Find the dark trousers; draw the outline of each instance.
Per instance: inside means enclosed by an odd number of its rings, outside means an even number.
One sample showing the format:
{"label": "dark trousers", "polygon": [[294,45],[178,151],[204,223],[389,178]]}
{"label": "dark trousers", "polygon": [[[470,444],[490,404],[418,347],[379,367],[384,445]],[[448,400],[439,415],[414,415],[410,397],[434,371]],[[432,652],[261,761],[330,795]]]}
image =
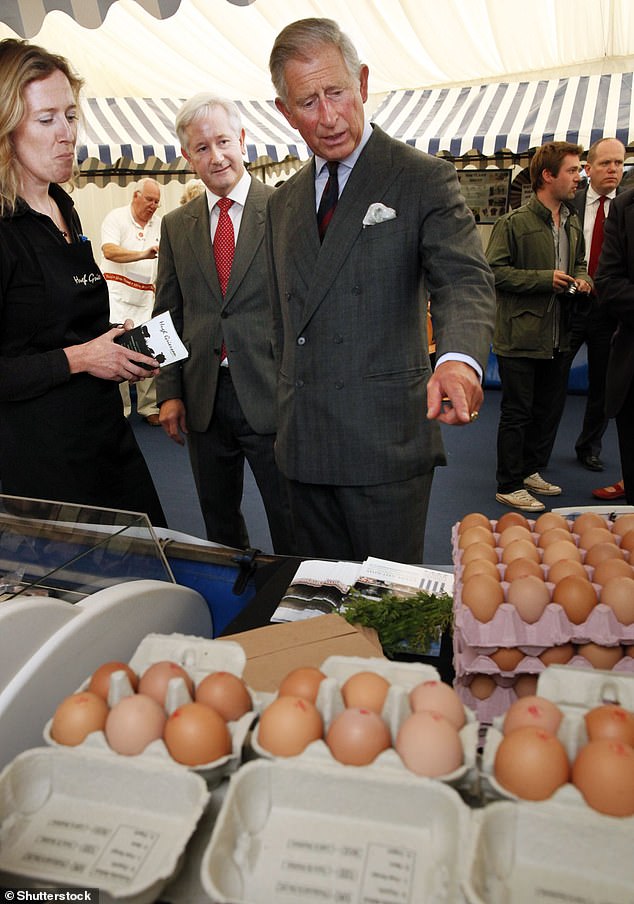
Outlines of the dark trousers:
{"label": "dark trousers", "polygon": [[212,419],[208,430],[202,433],[191,431],[188,435],[188,446],[194,479],[196,484],[208,539],[232,548],[246,548],[250,545],[248,533],[241,508],[242,501],[245,457],[250,465],[264,505],[274,551],[277,555],[294,554],[294,544],[286,480],[277,468],[274,457],[275,435],[263,435],[255,433],[245,419],[232,382],[228,368],[221,368]]}
{"label": "dark trousers", "polygon": [[591,310],[586,316],[574,315],[571,324],[570,351],[563,355],[566,378],[559,398],[555,403],[563,413],[566,397],[568,376],[578,350],[585,343],[587,348],[588,378],[587,399],[582,427],[575,443],[575,451],[578,457],[592,455],[599,456],[602,448],[602,438],[609,422],[605,415],[605,383],[611,338],[617,325],[593,296]]}
{"label": "dark trousers", "polygon": [[292,480],[288,482],[297,546],[297,554],[306,557],[360,562],[371,556],[408,564],[422,565],[423,561],[425,525],[433,475],[433,471],[404,481],[373,486],[339,486],[307,484]]}
{"label": "dark trousers", "polygon": [[624,483],[626,503],[634,506],[634,381],[630,387],[624,404],[616,417],[616,423],[621,463],[622,475]]}
{"label": "dark trousers", "polygon": [[562,356],[557,353],[552,359],[534,359],[530,358],[497,356],[502,390],[497,441],[497,484],[499,493],[510,493],[522,488],[525,477],[546,467],[550,459],[562,412],[559,406],[553,404],[553,399],[561,397],[562,383],[566,378]]}

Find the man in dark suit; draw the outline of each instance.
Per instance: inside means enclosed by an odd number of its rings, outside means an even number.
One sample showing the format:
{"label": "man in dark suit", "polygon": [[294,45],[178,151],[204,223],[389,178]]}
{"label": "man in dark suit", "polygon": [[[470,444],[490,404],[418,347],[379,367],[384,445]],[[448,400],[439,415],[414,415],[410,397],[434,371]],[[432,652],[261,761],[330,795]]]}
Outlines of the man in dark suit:
{"label": "man in dark suit", "polygon": [[[605,413],[605,378],[611,338],[615,328],[615,320],[599,303],[596,293],[593,293],[589,312],[583,313],[578,309],[573,312],[571,327],[570,351],[566,354],[566,365],[569,370],[580,347],[586,342],[588,369],[588,391],[583,425],[575,444],[577,460],[586,468],[593,471],[602,471],[604,466],[600,458],[603,436],[608,422]],[[586,185],[578,190],[572,202],[580,216],[583,225],[589,276],[593,277],[601,248],[600,231],[593,242],[594,227],[599,213],[599,220],[608,215],[610,205],[616,194],[623,176],[625,148],[619,140],[612,138],[601,138],[588,149],[585,168],[588,179]]]}
{"label": "man in dark suit", "polygon": [[292,554],[293,542],[285,481],[275,463],[273,450],[276,426],[275,386],[277,370],[273,354],[271,313],[267,298],[264,241],[265,209],[272,189],[246,173],[243,161],[245,134],[236,105],[204,92],[187,101],[177,114],[176,127],[183,153],[207,189],[203,194],[165,216],[162,222],[155,313],[169,310],[190,356],[183,363],[162,370],[157,382],[161,424],[170,438],[181,445],[185,434],[208,538],[229,547],[246,548],[250,542],[241,509],[245,457],[249,462],[262,497],[275,553]]}
{"label": "man in dark suit", "polygon": [[[277,353],[280,360],[277,461],[290,483],[291,503],[300,555],[359,560],[371,555],[420,565],[433,469],[445,461],[438,423],[469,424],[484,401],[480,378],[488,356],[494,309],[493,284],[473,218],[462,197],[454,167],[391,138],[365,120],[363,105],[368,95],[368,67],[360,63],[355,48],[332,19],[307,19],[290,24],[278,35],[269,60],[278,108],[315,154],[314,159],[274,193],[267,212],[267,245]],[[432,376],[427,347],[426,303],[430,295],[438,366]]]}
{"label": "man in dark suit", "polygon": [[619,442],[622,473],[627,504],[634,505],[634,249],[634,189],[629,189],[620,193],[611,204],[609,215],[605,222],[603,248],[595,279],[600,303],[617,322],[617,329],[612,339],[606,381],[606,413],[608,417],[615,417]]}

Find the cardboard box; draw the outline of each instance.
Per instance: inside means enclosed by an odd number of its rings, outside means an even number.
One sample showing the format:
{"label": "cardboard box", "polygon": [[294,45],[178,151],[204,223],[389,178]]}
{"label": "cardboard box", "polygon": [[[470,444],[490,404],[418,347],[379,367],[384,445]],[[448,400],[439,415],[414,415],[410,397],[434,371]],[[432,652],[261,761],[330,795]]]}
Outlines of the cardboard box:
{"label": "cardboard box", "polygon": [[295,622],[272,624],[249,631],[220,638],[218,642],[231,641],[241,645],[248,658],[242,676],[250,688],[261,691],[275,691],[286,674],[295,668],[306,666],[320,666],[324,660],[333,655],[345,656],[372,657],[382,656],[382,648],[374,631],[360,631],[337,614],[329,614]]}

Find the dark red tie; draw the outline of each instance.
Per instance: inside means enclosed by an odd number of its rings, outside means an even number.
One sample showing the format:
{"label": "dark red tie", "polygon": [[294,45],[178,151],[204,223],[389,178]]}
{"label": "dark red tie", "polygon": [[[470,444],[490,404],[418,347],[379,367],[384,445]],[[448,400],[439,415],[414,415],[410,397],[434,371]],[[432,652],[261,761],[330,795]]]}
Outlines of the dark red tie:
{"label": "dark red tie", "polygon": [[600,196],[594,225],[592,234],[591,245],[588,267],[588,274],[593,277],[597,268],[603,242],[605,215],[605,206],[606,196]]}
{"label": "dark red tie", "polygon": [[329,161],[327,164],[329,175],[322,195],[317,213],[317,217],[320,240],[323,241],[324,235],[336,208],[339,196],[338,173],[339,161]]}
{"label": "dark red tie", "polygon": [[[215,262],[222,295],[225,296],[234,256],[235,242],[233,224],[228,212],[234,201],[227,198],[220,198],[217,204],[219,211],[219,216],[213,244]],[[223,339],[221,349],[221,363],[227,356],[226,345]]]}

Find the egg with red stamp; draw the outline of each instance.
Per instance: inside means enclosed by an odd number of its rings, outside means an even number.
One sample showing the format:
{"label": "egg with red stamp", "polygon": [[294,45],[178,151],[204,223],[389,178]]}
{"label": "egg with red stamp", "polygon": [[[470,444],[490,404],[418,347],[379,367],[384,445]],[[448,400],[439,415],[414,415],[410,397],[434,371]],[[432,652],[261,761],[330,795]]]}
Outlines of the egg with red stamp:
{"label": "egg with red stamp", "polygon": [[464,753],[458,730],[450,721],[437,712],[422,711],[413,713],[404,720],[399,727],[394,746],[406,768],[418,775],[433,778],[448,775],[456,771],[463,763]]}
{"label": "egg with red stamp", "polygon": [[464,706],[455,689],[445,682],[434,680],[426,680],[413,687],[408,696],[412,712],[435,711],[444,716],[459,730],[466,724],[466,718]]}
{"label": "egg with red stamp", "polygon": [[332,720],[324,739],[334,758],[343,764],[357,766],[370,765],[380,753],[391,747],[391,738],[389,729],[385,721],[377,712],[361,707],[345,708]]}
{"label": "egg with red stamp", "polygon": [[287,757],[299,755],[312,742],[323,738],[324,729],[322,717],[315,705],[304,698],[289,695],[278,697],[263,710],[257,728],[257,742],[261,748],[275,756]]}
{"label": "egg with red stamp", "polygon": [[525,800],[540,801],[548,799],[569,780],[570,767],[565,748],[559,739],[554,735],[542,728],[531,725],[526,725],[504,735],[498,746],[495,754],[493,772],[498,783],[513,795]]}
{"label": "egg with red stamp", "polygon": [[165,705],[169,682],[176,678],[181,679],[190,698],[193,699],[194,693],[194,682],[184,668],[177,663],[169,660],[161,660],[152,664],[144,670],[139,680],[138,692],[154,698],[161,705]]}

